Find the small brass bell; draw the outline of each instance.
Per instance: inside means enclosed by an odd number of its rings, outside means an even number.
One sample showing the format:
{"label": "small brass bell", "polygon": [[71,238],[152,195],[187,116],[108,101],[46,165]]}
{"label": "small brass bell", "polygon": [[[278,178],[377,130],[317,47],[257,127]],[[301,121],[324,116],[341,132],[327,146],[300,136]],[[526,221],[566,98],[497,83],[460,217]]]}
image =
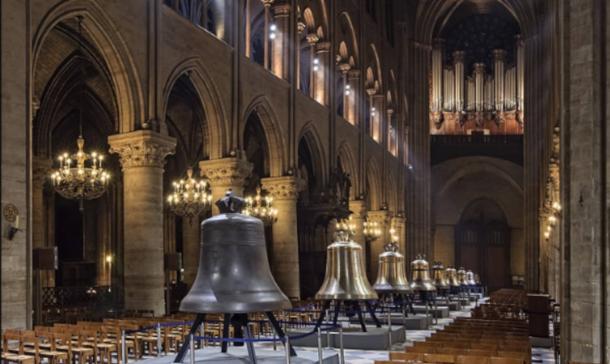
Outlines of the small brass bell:
{"label": "small brass bell", "polygon": [[366,276],[362,250],[361,246],[352,240],[353,234],[352,228],[348,223],[342,222],[337,225],[337,229],[335,235],[335,241],[327,247],[326,266],[325,277],[320,289],[316,294],[315,298],[321,300],[373,300],[378,298],[377,294],[372,288]]}
{"label": "small brass bell", "polygon": [[467,270],[466,275],[466,282],[471,286],[476,286],[477,284],[474,277],[474,273],[470,270]]}
{"label": "small brass bell", "polygon": [[447,276],[450,287],[456,288],[460,287],[460,284],[457,276],[457,272],[455,268],[449,266],[446,270],[446,276]]}
{"label": "small brass bell", "polygon": [[405,260],[403,255],[398,250],[397,242],[393,241],[385,245],[384,249],[385,251],[379,255],[379,264],[378,275],[373,287],[378,293],[407,293],[412,292],[406,275],[405,268]]}
{"label": "small brass bell", "polygon": [[418,292],[432,292],[437,291],[430,277],[429,268],[429,263],[420,255],[418,255],[416,260],[411,262],[412,276],[412,280],[410,286],[413,291]]}
{"label": "small brass bell", "polygon": [[446,290],[450,288],[448,278],[447,280],[446,275],[445,268],[441,262],[435,262],[432,267],[432,277],[434,284],[438,290]]}
{"label": "small brass bell", "polygon": [[469,285],[466,279],[466,272],[464,268],[462,267],[460,267],[457,271],[457,278],[460,285],[460,286],[465,287]]}
{"label": "small brass bell", "polygon": [[263,222],[259,219],[240,213],[245,203],[242,199],[235,197],[229,192],[226,197],[216,202],[221,213],[202,222],[201,231],[200,261],[196,278],[190,290],[180,304],[180,311],[196,313],[241,313],[274,311],[291,308],[291,303],[278,286],[272,275],[268,262]]}

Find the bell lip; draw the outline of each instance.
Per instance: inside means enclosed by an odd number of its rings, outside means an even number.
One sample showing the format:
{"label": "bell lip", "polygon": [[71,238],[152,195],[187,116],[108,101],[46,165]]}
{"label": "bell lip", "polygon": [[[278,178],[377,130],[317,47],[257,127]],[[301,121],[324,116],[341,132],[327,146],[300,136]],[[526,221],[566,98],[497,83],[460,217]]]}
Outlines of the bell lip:
{"label": "bell lip", "polygon": [[372,291],[373,294],[362,295],[342,294],[316,294],[314,299],[321,300],[375,300],[379,298],[376,292]]}
{"label": "bell lip", "polygon": [[385,286],[381,287],[377,287],[373,286],[373,288],[378,294],[389,293],[411,293],[413,292],[411,288],[409,287],[405,287],[399,288],[401,287]]}

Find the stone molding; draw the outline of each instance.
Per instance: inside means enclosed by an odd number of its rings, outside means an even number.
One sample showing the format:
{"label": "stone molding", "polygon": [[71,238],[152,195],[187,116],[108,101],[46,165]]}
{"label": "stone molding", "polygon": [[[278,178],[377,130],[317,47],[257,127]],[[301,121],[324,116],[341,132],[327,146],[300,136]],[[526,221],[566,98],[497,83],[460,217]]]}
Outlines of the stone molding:
{"label": "stone molding", "polygon": [[113,154],[118,154],[120,158],[120,162],[123,170],[139,167],[148,167],[163,168],[165,164],[165,158],[175,153],[176,142],[175,138],[160,134],[150,130],[139,130],[137,131],[109,136],[108,140],[110,147],[109,152]]}
{"label": "stone molding", "polygon": [[381,224],[385,228],[386,224],[390,221],[388,221],[389,215],[387,210],[377,210],[375,211],[370,211],[367,213],[367,217],[369,221],[375,221]]}
{"label": "stone molding", "polygon": [[250,175],[253,167],[251,163],[244,159],[235,157],[228,157],[230,158],[225,158],[203,161],[199,162],[199,167],[202,172],[202,175],[208,179],[212,187],[220,187],[231,188],[235,186],[244,186],[246,180]]}
{"label": "stone molding", "polygon": [[40,187],[45,185],[48,180],[53,167],[53,161],[50,159],[42,157],[36,157],[36,155],[33,159],[32,180],[34,186],[38,186]]}
{"label": "stone molding", "polygon": [[279,200],[295,200],[298,198],[299,186],[298,182],[297,177],[291,176],[284,176],[280,177],[273,177],[265,178],[261,179],[262,188],[266,190],[274,199]]}
{"label": "stone molding", "polygon": [[357,218],[364,219],[366,215],[367,211],[366,202],[363,200],[350,200],[349,203],[349,208],[355,218]]}

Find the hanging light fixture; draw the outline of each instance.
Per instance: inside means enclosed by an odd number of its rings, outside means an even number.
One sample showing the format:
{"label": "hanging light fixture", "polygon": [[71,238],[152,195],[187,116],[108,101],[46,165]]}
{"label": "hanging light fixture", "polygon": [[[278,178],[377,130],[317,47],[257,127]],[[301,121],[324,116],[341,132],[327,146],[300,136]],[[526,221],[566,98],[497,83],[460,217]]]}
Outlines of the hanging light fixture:
{"label": "hanging light fixture", "polygon": [[246,196],[245,200],[246,206],[242,213],[251,216],[256,217],[262,220],[265,225],[271,225],[277,221],[278,212],[276,208],[272,206],[273,199],[270,195],[263,196],[260,186],[256,190],[256,196]]}
{"label": "hanging light fixture", "polygon": [[187,217],[190,221],[193,217],[202,214],[211,204],[212,196],[209,187],[209,183],[205,180],[198,180],[193,177],[193,168],[187,169],[187,178],[172,182],[173,192],[167,196],[168,207],[176,216]]}
{"label": "hanging light fixture", "polygon": [[[82,118],[80,106],[78,111],[79,135],[76,141],[77,147],[76,153],[72,154],[65,152],[58,156],[59,167],[51,171],[51,178],[55,191],[65,198],[80,201],[80,210],[83,211],[83,200],[89,200],[96,199],[102,196],[106,190],[110,179],[110,175],[103,167],[104,155],[96,152],[88,153],[84,151],[85,142],[82,131]],[[80,36],[81,34],[81,23],[82,19],[78,17],[78,30]]]}
{"label": "hanging light fixture", "polygon": [[379,223],[376,221],[370,221],[367,219],[363,224],[363,233],[365,240],[371,242],[378,239],[380,236],[381,238],[382,232]]}

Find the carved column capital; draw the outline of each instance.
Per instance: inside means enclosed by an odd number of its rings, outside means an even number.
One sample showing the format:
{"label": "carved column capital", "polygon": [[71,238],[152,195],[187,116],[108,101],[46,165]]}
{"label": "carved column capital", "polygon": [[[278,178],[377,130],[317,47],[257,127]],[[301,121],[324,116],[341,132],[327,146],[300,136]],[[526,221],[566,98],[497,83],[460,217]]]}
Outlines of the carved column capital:
{"label": "carved column capital", "polygon": [[282,177],[273,177],[265,178],[261,179],[262,188],[266,190],[275,200],[296,200],[298,197],[298,190],[299,185],[297,177],[291,176],[284,176]]}
{"label": "carved column capital", "polygon": [[375,221],[381,224],[385,225],[388,221],[389,215],[387,210],[377,210],[373,211],[368,211],[367,216],[369,221]]}
{"label": "carved column capital", "polygon": [[219,187],[232,188],[235,186],[244,186],[246,178],[250,176],[253,167],[251,163],[244,159],[235,157],[230,157],[228,158],[224,158],[212,160],[208,160],[199,162],[199,166],[203,176],[207,177],[212,187]]}
{"label": "carved column capital", "polygon": [[108,138],[110,148],[109,153],[118,154],[120,158],[120,162],[123,170],[130,168],[143,167],[148,167],[163,168],[165,164],[165,159],[168,155],[172,155],[175,151],[176,142],[175,138],[160,134],[150,130],[140,130],[122,134],[113,135]]}

